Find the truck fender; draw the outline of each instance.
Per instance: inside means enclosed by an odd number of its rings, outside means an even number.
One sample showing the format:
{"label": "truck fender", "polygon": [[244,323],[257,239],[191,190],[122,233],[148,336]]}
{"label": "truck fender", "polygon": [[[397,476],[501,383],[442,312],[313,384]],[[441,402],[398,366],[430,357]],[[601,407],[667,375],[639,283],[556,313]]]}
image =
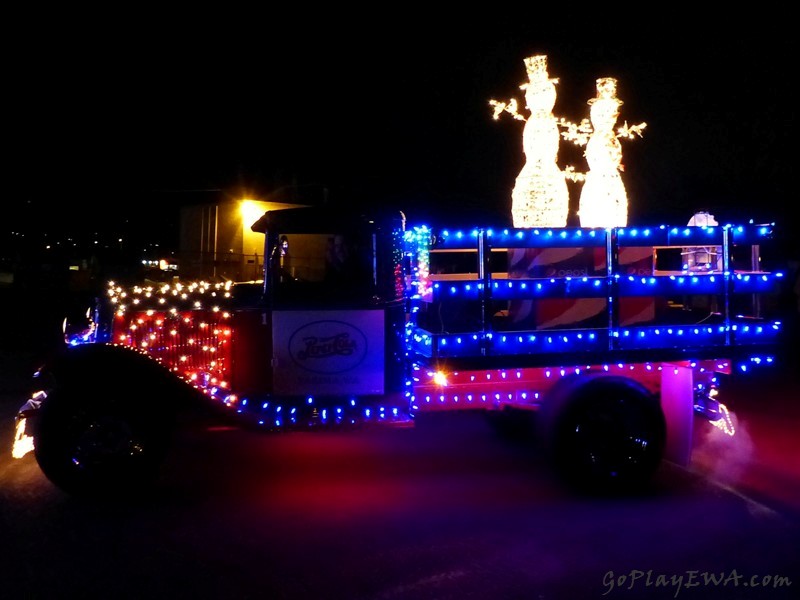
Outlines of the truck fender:
{"label": "truck fender", "polygon": [[56,357],[38,371],[38,383],[44,395],[33,423],[34,453],[39,466],[47,478],[58,487],[71,494],[98,494],[140,491],[145,484],[153,481],[166,454],[172,436],[177,405],[168,391],[175,387],[163,387],[170,379],[179,381],[157,362],[143,354],[123,347],[102,345],[87,345],[68,349]]}

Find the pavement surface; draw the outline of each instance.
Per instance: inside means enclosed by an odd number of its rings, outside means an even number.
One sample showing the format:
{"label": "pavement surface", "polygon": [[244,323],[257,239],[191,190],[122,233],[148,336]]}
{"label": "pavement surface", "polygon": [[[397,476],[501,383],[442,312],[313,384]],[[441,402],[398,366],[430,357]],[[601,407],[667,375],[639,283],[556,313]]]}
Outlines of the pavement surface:
{"label": "pavement surface", "polygon": [[734,378],[724,399],[732,413],[733,437],[698,419],[693,462],[688,468],[663,463],[650,488],[634,496],[601,498],[581,496],[564,488],[551,474],[534,444],[501,438],[477,412],[431,414],[412,428],[260,434],[200,418],[184,422],[155,490],[143,498],[113,504],[67,497],[43,476],[31,454],[18,461],[9,457],[14,416],[39,357],[58,339],[58,320],[42,299],[23,308],[6,306],[0,344],[0,598],[82,599],[211,598],[393,600],[417,599],[744,598],[798,598],[800,580],[800,370],[793,363]]}

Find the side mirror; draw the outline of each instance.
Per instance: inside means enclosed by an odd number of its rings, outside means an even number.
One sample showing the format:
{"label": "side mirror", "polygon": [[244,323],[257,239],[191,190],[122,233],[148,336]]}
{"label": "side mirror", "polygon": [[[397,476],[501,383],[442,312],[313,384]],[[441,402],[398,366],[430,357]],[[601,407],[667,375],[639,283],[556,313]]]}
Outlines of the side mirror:
{"label": "side mirror", "polygon": [[62,329],[65,343],[71,346],[75,346],[88,343],[92,343],[96,340],[97,326],[91,305],[82,312],[70,311],[64,319],[62,325]]}

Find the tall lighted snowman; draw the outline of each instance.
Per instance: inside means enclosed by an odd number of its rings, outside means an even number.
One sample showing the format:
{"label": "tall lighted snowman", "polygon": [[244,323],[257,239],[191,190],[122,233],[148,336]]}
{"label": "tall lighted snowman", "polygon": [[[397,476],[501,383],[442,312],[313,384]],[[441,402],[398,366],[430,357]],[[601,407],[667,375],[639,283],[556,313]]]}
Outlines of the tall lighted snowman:
{"label": "tall lighted snowman", "polygon": [[519,87],[525,91],[525,103],[530,114],[526,117],[519,113],[516,100],[512,99],[507,103],[491,100],[490,104],[494,107],[494,119],[498,119],[502,112],[509,112],[515,119],[525,121],[523,132],[523,147],[525,162],[515,181],[515,185],[512,191],[512,219],[514,228],[553,227],[566,227],[569,207],[569,196],[564,172],[556,165],[560,138],[558,121],[553,114],[557,94],[555,86],[559,79],[549,77],[547,70],[547,56],[535,55],[525,59],[528,81]]}
{"label": "tall lighted snowman", "polygon": [[567,132],[563,136],[577,143],[586,142],[585,156],[589,169],[585,175],[579,203],[579,218],[581,227],[619,227],[628,225],[628,200],[626,190],[620,173],[624,170],[621,144],[618,138],[639,135],[646,125],[645,123],[629,127],[626,123],[615,131],[615,127],[623,102],[617,98],[617,79],[609,77],[596,79],[597,96],[589,101],[591,126],[587,128],[585,120],[579,128],[584,134],[588,133],[588,142],[585,135],[570,136]]}

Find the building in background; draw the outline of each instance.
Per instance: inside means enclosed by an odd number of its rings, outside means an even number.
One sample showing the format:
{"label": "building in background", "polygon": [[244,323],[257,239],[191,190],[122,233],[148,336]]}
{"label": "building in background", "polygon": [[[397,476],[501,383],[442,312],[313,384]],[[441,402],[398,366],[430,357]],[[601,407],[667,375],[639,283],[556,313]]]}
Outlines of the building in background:
{"label": "building in background", "polygon": [[226,199],[215,202],[181,207],[180,217],[179,264],[178,272],[181,279],[203,279],[215,281],[247,281],[261,278],[264,261],[264,236],[251,231],[250,226],[267,211],[278,210],[300,206],[296,204],[245,199]]}

